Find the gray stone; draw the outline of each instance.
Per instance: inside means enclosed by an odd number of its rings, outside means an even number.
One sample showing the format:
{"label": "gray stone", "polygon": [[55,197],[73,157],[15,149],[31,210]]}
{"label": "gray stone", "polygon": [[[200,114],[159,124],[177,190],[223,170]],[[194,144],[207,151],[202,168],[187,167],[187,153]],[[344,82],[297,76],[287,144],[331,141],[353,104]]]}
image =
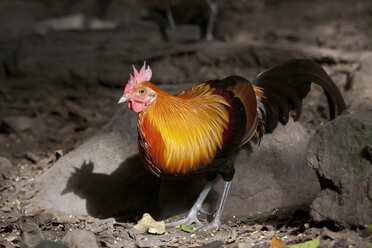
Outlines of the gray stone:
{"label": "gray stone", "polygon": [[20,219],[20,227],[22,231],[22,240],[21,247],[24,248],[32,248],[39,244],[44,238],[44,237],[41,230],[38,225],[26,217],[24,217]]}
{"label": "gray stone", "polygon": [[[0,156],[0,176],[2,175],[6,177],[9,177],[11,173],[12,172],[10,171],[14,169],[10,161],[5,157]],[[2,183],[3,182],[0,182],[0,186]]]}
{"label": "gray stone", "polygon": [[111,30],[115,28],[116,24],[112,22],[102,20],[97,18],[93,18],[89,19],[84,15],[80,13],[56,18],[48,19],[44,20],[32,26],[32,28],[35,32],[43,35],[52,30],[74,30],[95,29],[102,30],[107,29]]}
{"label": "gray stone", "polygon": [[28,131],[32,133],[33,135],[38,136],[44,136],[46,131],[46,127],[44,121],[40,118],[34,117],[36,118],[32,118],[24,116],[12,116],[10,117],[5,117],[3,120],[3,125],[5,125],[5,128],[10,130],[11,131],[15,132],[21,136],[22,136],[22,132]]}
{"label": "gray stone", "polygon": [[371,158],[372,136],[372,110],[367,110],[356,112],[343,115],[319,129],[310,140],[307,149],[307,160],[319,177],[322,189],[320,195],[315,199],[311,205],[311,214],[315,220],[320,221],[332,220],[347,226],[357,225],[364,225],[372,223],[372,162]]}
{"label": "gray stone", "polygon": [[93,248],[97,248],[99,247],[96,241],[96,239],[93,233],[88,231],[82,230],[74,230],[69,232],[63,237],[62,241],[67,244],[70,248],[88,248],[86,247]]}

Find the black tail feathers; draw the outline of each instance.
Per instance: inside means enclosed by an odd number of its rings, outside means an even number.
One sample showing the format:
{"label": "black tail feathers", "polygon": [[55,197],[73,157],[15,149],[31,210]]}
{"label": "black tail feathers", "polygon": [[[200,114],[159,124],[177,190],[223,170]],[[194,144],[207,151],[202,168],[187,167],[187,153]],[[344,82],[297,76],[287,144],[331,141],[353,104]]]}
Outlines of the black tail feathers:
{"label": "black tail feathers", "polygon": [[294,121],[300,118],[302,110],[302,101],[306,96],[310,90],[311,83],[315,83],[323,88],[328,101],[330,115],[330,119],[334,119],[336,115],[340,115],[346,108],[344,100],[339,90],[324,69],[314,62],[309,60],[291,60],[271,68],[259,74],[253,82],[258,100],[259,104],[258,109],[259,118],[261,123],[257,130],[260,138],[265,132],[272,133],[280,121],[284,126],[288,121],[290,111],[295,111]]}

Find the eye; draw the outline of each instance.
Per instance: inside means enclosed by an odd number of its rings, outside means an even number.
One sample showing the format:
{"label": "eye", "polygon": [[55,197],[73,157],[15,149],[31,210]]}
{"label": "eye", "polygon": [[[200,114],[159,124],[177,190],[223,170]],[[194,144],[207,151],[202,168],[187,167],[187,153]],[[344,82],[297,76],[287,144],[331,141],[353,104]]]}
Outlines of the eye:
{"label": "eye", "polygon": [[142,88],[138,90],[138,93],[141,95],[145,93],[145,89]]}

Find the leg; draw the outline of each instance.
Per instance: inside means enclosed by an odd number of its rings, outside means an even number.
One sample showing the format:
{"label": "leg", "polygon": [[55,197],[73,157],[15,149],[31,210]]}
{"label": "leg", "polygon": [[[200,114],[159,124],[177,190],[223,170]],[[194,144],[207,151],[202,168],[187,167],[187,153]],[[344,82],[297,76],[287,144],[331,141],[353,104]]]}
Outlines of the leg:
{"label": "leg", "polygon": [[231,182],[234,176],[235,172],[235,171],[232,157],[227,160],[222,160],[225,165],[224,169],[220,172],[223,178],[224,183],[223,188],[223,190],[221,196],[219,200],[214,219],[208,224],[207,225],[200,228],[198,229],[207,231],[208,230],[217,230],[219,227],[220,223],[220,219],[222,215],[223,209],[226,202],[227,197],[231,184]]}
{"label": "leg", "polygon": [[202,209],[202,205],[206,197],[215,184],[215,180],[208,182],[200,194],[198,198],[191,209],[186,217],[187,218],[182,219],[178,221],[167,223],[164,225],[169,226],[178,226],[183,224],[188,225],[195,223],[199,225],[202,225],[197,216],[198,212],[201,211],[205,211]]}
{"label": "leg", "polygon": [[230,188],[231,182],[232,181],[224,181],[224,185],[222,194],[220,199],[218,205],[215,215],[214,219],[207,225],[200,228],[200,229],[207,230],[212,229],[216,230],[219,228],[220,220],[222,213],[226,200]]}

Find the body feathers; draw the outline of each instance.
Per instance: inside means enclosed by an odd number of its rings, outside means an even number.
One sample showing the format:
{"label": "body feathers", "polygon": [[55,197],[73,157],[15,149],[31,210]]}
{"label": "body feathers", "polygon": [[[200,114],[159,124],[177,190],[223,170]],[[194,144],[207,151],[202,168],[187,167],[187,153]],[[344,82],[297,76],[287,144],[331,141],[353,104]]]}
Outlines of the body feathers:
{"label": "body feathers", "polygon": [[163,92],[155,86],[146,84],[158,93],[155,102],[149,106],[146,110],[139,114],[138,126],[140,138],[140,147],[145,158],[145,161],[155,174],[186,174],[191,171],[195,171],[209,165],[215,157],[217,150],[223,149],[224,139],[224,133],[227,128],[230,119],[228,109],[231,107],[227,99],[220,95],[215,93],[215,90],[207,84],[200,84],[186,91],[183,91],[173,96]]}

